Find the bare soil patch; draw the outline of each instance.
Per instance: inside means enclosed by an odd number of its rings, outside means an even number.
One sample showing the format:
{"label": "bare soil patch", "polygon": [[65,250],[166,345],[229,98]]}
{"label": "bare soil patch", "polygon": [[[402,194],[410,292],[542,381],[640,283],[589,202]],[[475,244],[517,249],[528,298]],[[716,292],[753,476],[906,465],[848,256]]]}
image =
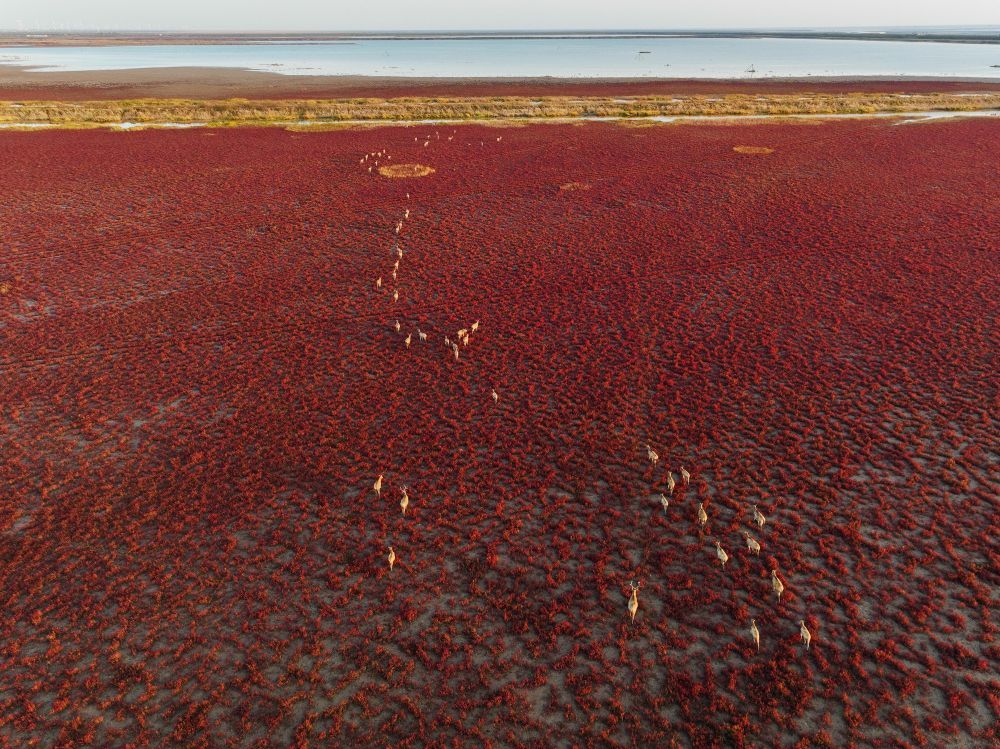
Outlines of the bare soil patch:
{"label": "bare soil patch", "polygon": [[773,148],[761,146],[756,146],[738,145],[733,147],[733,151],[742,154],[767,155],[774,152]]}
{"label": "bare soil patch", "polygon": [[412,163],[407,164],[400,164],[380,166],[377,171],[383,176],[391,178],[411,178],[427,176],[434,173],[436,170],[430,166]]}

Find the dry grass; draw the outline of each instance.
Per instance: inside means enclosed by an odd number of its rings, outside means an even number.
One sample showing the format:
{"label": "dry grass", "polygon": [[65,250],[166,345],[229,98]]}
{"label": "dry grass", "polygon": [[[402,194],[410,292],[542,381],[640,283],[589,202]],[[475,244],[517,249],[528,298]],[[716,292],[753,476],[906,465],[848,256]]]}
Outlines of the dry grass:
{"label": "dry grass", "polygon": [[860,114],[941,110],[966,111],[1000,108],[999,93],[898,95],[871,93],[840,94],[689,96],[643,96],[624,101],[608,97],[452,97],[377,99],[307,100],[189,100],[155,99],[78,102],[29,101],[0,103],[0,124],[48,123],[68,127],[130,123],[200,123],[214,126],[257,125],[277,125],[296,128],[326,127],[338,123],[373,123],[424,120],[490,121],[495,125],[511,124],[512,120],[534,121],[560,118],[605,117],[639,118],[657,116],[777,116],[791,114]]}
{"label": "dry grass", "polygon": [[592,186],[590,184],[578,182],[570,182],[560,186],[560,191],[583,191],[590,190]]}
{"label": "dry grass", "polygon": [[742,154],[748,154],[765,155],[773,153],[775,149],[762,146],[756,146],[738,145],[733,147],[733,151]]}
{"label": "dry grass", "polygon": [[400,164],[380,166],[377,171],[383,176],[391,178],[411,178],[427,176],[435,172],[435,169],[429,166],[410,163],[412,164]]}

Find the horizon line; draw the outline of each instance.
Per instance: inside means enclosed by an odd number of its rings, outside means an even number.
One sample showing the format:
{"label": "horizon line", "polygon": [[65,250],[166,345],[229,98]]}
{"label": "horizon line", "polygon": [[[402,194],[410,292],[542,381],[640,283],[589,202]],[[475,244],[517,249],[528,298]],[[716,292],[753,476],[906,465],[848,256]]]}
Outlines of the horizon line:
{"label": "horizon line", "polygon": [[934,29],[1000,29],[1000,24],[975,24],[949,23],[951,24],[889,25],[872,24],[855,26],[703,26],[640,28],[584,27],[568,28],[435,28],[389,29],[302,29],[292,28],[244,29],[136,28],[81,27],[69,28],[36,27],[32,28],[0,28],[0,33],[11,34],[26,34],[49,33],[65,34],[86,32],[164,34],[329,34],[402,34],[425,33],[452,34],[466,33],[487,34],[518,33],[637,33],[658,34],[703,32],[730,33],[772,31],[807,31],[844,32]]}

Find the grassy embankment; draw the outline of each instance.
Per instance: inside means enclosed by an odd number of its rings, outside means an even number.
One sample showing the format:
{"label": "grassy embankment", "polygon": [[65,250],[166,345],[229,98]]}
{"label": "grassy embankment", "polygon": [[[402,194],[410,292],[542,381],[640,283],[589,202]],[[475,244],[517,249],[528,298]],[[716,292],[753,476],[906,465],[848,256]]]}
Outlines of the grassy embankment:
{"label": "grassy embankment", "polygon": [[311,100],[252,100],[236,99],[213,101],[158,99],[76,102],[29,101],[0,103],[0,123],[9,125],[43,123],[66,127],[100,126],[121,123],[203,123],[218,126],[247,125],[287,125],[301,122],[328,123],[363,120],[388,121],[443,119],[468,120],[501,120],[594,117],[713,116],[816,114],[863,114],[922,111],[969,111],[1000,108],[1000,93],[950,94],[908,94],[829,94],[693,96],[639,96],[619,99],[608,97],[496,97]]}

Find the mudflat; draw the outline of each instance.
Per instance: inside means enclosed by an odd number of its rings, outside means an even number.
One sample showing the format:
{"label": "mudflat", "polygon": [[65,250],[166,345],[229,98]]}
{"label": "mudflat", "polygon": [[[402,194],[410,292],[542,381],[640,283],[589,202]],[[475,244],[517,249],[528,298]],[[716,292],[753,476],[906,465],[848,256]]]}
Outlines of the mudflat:
{"label": "mudflat", "polygon": [[73,101],[101,99],[174,98],[207,99],[239,98],[258,99],[287,99],[392,98],[446,96],[566,96],[695,95],[882,92],[891,93],[1000,92],[1000,79],[822,78],[698,79],[434,78],[293,75],[228,68],[183,67],[69,72],[63,71],[35,71],[12,65],[0,65],[0,100],[50,100]]}

